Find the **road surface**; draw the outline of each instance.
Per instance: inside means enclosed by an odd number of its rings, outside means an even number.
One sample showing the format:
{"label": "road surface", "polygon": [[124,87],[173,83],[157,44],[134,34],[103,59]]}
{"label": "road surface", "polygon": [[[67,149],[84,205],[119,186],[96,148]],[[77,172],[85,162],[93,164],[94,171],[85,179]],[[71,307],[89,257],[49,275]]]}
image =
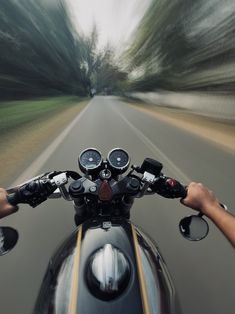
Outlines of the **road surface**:
{"label": "road surface", "polygon": [[[108,96],[104,97],[98,96],[93,98],[83,113],[57,141],[39,159],[30,171],[39,173],[50,170],[70,169],[77,170],[77,159],[80,152],[87,147],[95,147],[106,156],[109,150],[115,147],[122,147],[128,151],[132,159],[132,163],[140,164],[145,157],[152,157],[164,163],[164,171],[167,175],[175,177],[186,184],[191,180],[200,181],[214,189],[221,200],[226,203],[231,209],[235,208],[234,186],[235,170],[235,157],[204,140],[187,132],[144,114],[114,97]],[[210,222],[210,232],[207,238],[199,242],[190,242],[181,237],[178,231],[178,223],[180,218],[191,213],[189,209],[185,208],[176,200],[169,200],[154,196],[150,196],[136,202],[132,210],[132,220],[150,234],[156,241],[168,266],[178,292],[184,314],[230,314],[235,312],[235,251],[217,229]],[[17,246],[11,253],[0,258],[1,283],[0,287],[1,313],[6,314],[26,314],[31,313],[48,261],[54,250],[65,237],[74,229],[73,218],[73,209],[70,203],[60,200],[50,200],[35,209],[25,206],[21,206],[20,211],[16,214],[1,221],[1,225],[9,225],[18,229],[20,236]]]}

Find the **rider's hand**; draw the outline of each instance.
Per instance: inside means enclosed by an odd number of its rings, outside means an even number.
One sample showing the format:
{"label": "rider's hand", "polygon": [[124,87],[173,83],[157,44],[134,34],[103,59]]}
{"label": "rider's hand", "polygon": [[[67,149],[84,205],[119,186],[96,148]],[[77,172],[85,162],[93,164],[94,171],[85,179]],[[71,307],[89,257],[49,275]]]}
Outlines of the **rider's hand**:
{"label": "rider's hand", "polygon": [[12,206],[7,200],[7,193],[4,188],[0,188],[0,218],[2,218],[16,212],[18,209],[18,207],[16,206]]}
{"label": "rider's hand", "polygon": [[188,186],[187,190],[187,194],[186,198],[182,199],[181,198],[181,203],[185,205],[186,206],[201,212],[201,213],[207,215],[205,216],[209,216],[211,211],[215,208],[220,207],[218,199],[216,197],[213,192],[208,189],[200,183],[191,182]]}

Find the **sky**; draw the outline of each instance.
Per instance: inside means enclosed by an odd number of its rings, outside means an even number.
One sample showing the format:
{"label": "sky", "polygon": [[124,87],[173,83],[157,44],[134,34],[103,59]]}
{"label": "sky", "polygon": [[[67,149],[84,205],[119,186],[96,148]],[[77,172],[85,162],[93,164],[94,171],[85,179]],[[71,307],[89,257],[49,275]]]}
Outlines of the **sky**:
{"label": "sky", "polygon": [[90,33],[93,26],[95,23],[99,34],[99,47],[105,46],[107,42],[108,42],[117,49],[124,49],[128,42],[128,39],[131,34],[136,28],[151,0],[67,0],[72,12],[73,18],[79,31],[87,35]]}

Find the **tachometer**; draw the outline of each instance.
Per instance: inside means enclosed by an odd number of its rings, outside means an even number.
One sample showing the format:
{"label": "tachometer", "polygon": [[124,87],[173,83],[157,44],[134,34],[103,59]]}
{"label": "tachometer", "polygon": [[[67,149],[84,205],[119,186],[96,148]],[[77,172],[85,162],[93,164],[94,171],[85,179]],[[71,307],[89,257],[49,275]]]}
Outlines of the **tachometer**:
{"label": "tachometer", "polygon": [[93,148],[89,148],[89,149],[84,150],[80,155],[78,160],[80,169],[85,173],[90,173],[94,170],[98,169],[102,164],[102,158],[101,153],[97,150]]}
{"label": "tachometer", "polygon": [[128,154],[125,150],[118,148],[116,148],[109,152],[107,159],[108,163],[111,168],[119,173],[122,173],[126,171],[129,165],[130,161],[130,159]]}

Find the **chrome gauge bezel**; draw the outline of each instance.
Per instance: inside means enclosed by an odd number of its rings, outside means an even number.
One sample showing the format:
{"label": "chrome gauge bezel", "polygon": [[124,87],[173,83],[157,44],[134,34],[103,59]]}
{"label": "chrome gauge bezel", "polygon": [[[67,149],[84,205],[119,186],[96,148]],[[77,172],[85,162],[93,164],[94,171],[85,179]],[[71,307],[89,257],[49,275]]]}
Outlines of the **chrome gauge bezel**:
{"label": "chrome gauge bezel", "polygon": [[[108,153],[107,160],[109,167],[113,170],[118,171],[116,172],[121,173],[125,172],[128,168],[130,163],[130,159],[129,155],[126,150],[125,150],[121,148],[115,148],[113,149]],[[112,164],[111,160],[110,162],[110,157],[113,152],[115,152],[116,151],[121,151],[125,153],[128,157],[128,161],[127,162],[124,166],[120,167],[117,166]]]}
{"label": "chrome gauge bezel", "polygon": [[[91,173],[98,170],[102,166],[103,160],[101,152],[99,151],[95,148],[88,148],[84,150],[80,153],[78,160],[79,167],[81,170],[82,171],[86,173]],[[92,168],[89,168],[85,166],[81,163],[81,158],[84,153],[88,152],[89,151],[94,151],[100,155],[100,160],[99,164],[98,164]]]}

